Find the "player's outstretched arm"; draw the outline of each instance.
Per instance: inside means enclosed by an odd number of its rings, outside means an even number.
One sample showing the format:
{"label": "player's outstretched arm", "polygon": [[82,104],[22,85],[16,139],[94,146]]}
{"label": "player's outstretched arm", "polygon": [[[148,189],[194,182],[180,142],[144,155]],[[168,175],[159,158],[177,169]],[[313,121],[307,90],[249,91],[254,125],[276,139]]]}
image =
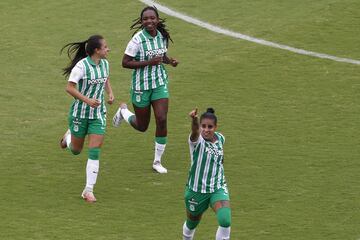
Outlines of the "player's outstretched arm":
{"label": "player's outstretched arm", "polygon": [[196,142],[198,140],[200,132],[199,126],[199,122],[198,115],[197,116],[198,109],[196,108],[190,112],[189,115],[191,118],[192,119],[191,130],[190,140],[193,142]]}

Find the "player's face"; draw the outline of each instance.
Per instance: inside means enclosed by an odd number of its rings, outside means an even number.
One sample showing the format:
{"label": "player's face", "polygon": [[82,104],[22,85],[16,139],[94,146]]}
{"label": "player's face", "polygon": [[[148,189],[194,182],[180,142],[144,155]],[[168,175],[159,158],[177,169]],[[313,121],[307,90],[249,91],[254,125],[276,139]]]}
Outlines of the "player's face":
{"label": "player's face", "polygon": [[213,141],[215,132],[217,126],[215,124],[213,119],[203,118],[200,124],[200,128],[202,137],[206,140]]}
{"label": "player's face", "polygon": [[108,47],[106,42],[105,39],[101,39],[101,41],[100,39],[101,47],[97,49],[96,48],[96,52],[100,57],[101,58],[106,58],[108,54],[108,53],[110,50],[110,48]]}
{"label": "player's face", "polygon": [[157,25],[159,21],[159,20],[155,12],[155,11],[151,10],[148,10],[144,11],[142,16],[141,23],[144,27],[149,33],[156,32]]}

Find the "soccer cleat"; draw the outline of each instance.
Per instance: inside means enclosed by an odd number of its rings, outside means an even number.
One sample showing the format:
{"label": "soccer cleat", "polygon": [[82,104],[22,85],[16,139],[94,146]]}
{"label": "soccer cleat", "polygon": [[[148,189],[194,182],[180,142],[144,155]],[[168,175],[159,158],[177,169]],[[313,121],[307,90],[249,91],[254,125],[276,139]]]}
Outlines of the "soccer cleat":
{"label": "soccer cleat", "polygon": [[92,203],[96,202],[96,199],[93,193],[93,192],[85,190],[84,190],[81,195],[82,198],[87,202]]}
{"label": "soccer cleat", "polygon": [[68,129],[65,133],[63,137],[60,141],[60,146],[63,150],[64,149],[67,147],[66,138],[67,138],[69,134],[71,134],[70,130]]}
{"label": "soccer cleat", "polygon": [[152,168],[156,171],[161,174],[167,173],[167,169],[162,166],[160,162],[156,161],[158,162],[154,162]]}
{"label": "soccer cleat", "polygon": [[128,106],[124,103],[121,103],[116,113],[113,118],[113,126],[115,127],[119,127],[121,123],[124,119],[124,118],[121,113],[121,109],[126,109],[127,107]]}

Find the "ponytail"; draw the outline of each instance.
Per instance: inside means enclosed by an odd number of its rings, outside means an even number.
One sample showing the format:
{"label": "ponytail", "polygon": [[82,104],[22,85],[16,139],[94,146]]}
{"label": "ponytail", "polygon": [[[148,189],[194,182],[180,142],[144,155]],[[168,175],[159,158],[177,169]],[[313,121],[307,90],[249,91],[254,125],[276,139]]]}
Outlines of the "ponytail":
{"label": "ponytail", "polygon": [[78,62],[82,59],[88,56],[92,56],[94,53],[96,48],[101,48],[101,44],[100,40],[104,38],[100,35],[94,35],[89,37],[89,39],[82,42],[77,42],[66,44],[60,51],[61,54],[67,47],[67,54],[70,60],[70,62],[68,66],[64,68],[63,69],[63,75],[66,77],[70,75],[71,71],[77,63]]}

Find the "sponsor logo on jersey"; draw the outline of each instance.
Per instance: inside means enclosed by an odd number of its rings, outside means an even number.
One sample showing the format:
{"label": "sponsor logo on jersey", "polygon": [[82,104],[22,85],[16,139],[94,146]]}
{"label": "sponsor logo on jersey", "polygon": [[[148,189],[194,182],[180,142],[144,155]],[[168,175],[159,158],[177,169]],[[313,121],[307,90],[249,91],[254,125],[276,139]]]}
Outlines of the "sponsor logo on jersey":
{"label": "sponsor logo on jersey", "polygon": [[163,49],[148,50],[145,52],[146,56],[151,58],[155,56],[163,56],[164,54],[165,52],[166,54],[166,49],[162,48]]}
{"label": "sponsor logo on jersey", "polygon": [[220,149],[214,148],[206,147],[205,152],[207,152],[211,154],[212,155],[219,156],[223,156],[223,150],[218,150]]}
{"label": "sponsor logo on jersey", "polygon": [[107,78],[100,78],[96,79],[92,79],[87,81],[88,84],[90,85],[101,84],[106,82]]}

